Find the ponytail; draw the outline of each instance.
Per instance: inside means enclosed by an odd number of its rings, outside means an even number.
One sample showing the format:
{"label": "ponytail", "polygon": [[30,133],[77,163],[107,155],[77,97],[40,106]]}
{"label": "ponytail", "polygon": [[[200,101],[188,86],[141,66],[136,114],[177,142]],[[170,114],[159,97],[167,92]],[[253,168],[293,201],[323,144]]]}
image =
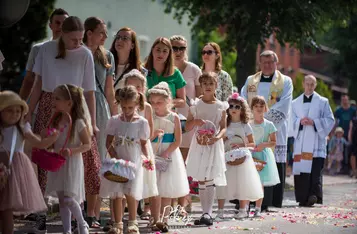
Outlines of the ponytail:
{"label": "ponytail", "polygon": [[66,53],[65,45],[63,40],[62,35],[59,39],[58,44],[58,53],[56,57],[54,58],[59,59],[65,59]]}
{"label": "ponytail", "polygon": [[143,94],[139,92],[138,95],[139,93],[138,100],[139,110],[142,111],[145,109],[145,98],[144,94]]}

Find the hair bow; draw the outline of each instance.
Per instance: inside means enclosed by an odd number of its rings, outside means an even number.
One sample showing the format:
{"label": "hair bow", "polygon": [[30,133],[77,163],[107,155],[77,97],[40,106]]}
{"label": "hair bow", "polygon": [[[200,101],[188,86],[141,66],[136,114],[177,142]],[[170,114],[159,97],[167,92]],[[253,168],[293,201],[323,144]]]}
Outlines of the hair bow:
{"label": "hair bow", "polygon": [[229,98],[229,100],[243,100],[241,99],[245,100],[238,94],[240,93],[235,92],[237,93],[233,93]]}

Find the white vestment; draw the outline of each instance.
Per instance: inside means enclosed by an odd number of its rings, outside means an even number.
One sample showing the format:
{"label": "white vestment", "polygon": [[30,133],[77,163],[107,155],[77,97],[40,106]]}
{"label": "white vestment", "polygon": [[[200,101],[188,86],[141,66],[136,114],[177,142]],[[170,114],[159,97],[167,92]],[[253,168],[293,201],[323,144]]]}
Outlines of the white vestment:
{"label": "white vestment", "polygon": [[[289,117],[291,105],[293,88],[293,84],[291,78],[282,74],[284,81],[283,91],[279,99],[269,110],[265,115],[265,118],[274,123],[274,124],[277,129],[277,142],[274,153],[275,157],[277,163],[285,163],[287,159],[287,143],[289,123]],[[257,95],[264,97],[267,103],[269,99],[270,93],[271,82],[260,82],[257,89]],[[241,91],[241,95],[244,99],[248,100],[248,84],[249,80],[253,78],[254,75],[248,77],[246,82]],[[274,81],[276,78],[276,72],[275,72],[272,80]]]}
{"label": "white vestment", "polygon": [[[335,121],[328,99],[321,97],[318,93],[314,92],[312,98],[311,103],[307,102],[304,103],[304,94],[301,95],[292,102],[292,122],[293,137],[295,138],[294,145],[294,159],[293,174],[298,175],[301,173],[311,173],[312,159],[315,157],[326,158],[327,137],[334,125]],[[314,122],[314,126],[309,125],[303,126],[300,125],[300,120],[306,117],[311,118]]]}

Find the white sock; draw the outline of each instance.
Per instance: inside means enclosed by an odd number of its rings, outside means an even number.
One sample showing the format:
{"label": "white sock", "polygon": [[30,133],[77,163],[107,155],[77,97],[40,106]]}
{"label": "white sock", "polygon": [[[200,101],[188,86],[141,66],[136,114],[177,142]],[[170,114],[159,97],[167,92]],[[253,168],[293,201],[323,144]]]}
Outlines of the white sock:
{"label": "white sock", "polygon": [[63,227],[64,234],[65,233],[71,232],[71,213],[69,209],[66,205],[62,204],[60,204],[60,214]]}
{"label": "white sock", "polygon": [[202,209],[202,212],[205,213],[205,208],[207,203],[206,200],[207,202],[206,195],[206,188],[205,184],[199,184],[199,196]]}
{"label": "white sock", "polygon": [[86,223],[83,217],[82,212],[80,205],[77,201],[70,197],[65,197],[64,200],[64,202],[72,213],[76,220],[77,220],[80,233],[85,233],[85,229],[82,229],[85,227]]}
{"label": "white sock", "polygon": [[205,210],[204,209],[204,213],[208,213],[211,217],[212,215],[212,211],[214,202],[215,194],[215,185],[213,181],[210,181],[205,183],[206,187],[206,198],[207,206]]}

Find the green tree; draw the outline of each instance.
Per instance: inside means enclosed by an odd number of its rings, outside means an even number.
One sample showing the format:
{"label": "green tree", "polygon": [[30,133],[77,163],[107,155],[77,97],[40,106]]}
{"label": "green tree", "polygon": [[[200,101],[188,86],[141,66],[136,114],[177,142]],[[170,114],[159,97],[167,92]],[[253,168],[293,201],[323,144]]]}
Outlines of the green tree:
{"label": "green tree", "polygon": [[329,32],[327,39],[328,43],[335,49],[336,49],[340,52],[332,57],[332,64],[334,71],[339,75],[337,76],[348,78],[349,82],[349,94],[352,99],[357,100],[357,94],[356,90],[354,90],[357,85],[357,42],[356,38],[357,34],[357,8],[354,13],[348,21],[343,24],[335,25]]}
{"label": "green tree", "polygon": [[[332,110],[334,111],[336,108],[336,103],[335,103],[333,98],[333,94],[331,90],[328,85],[323,82],[323,81],[318,79],[317,82],[317,86],[315,90],[317,93],[324,97],[328,99]],[[304,76],[304,75],[300,73],[299,72],[294,80],[294,85],[293,96],[294,100],[296,98],[304,92],[303,84]]]}
{"label": "green tree", "polygon": [[191,24],[193,24],[193,32],[197,34],[201,31],[208,33],[218,28],[223,29],[227,33],[224,47],[231,51],[235,48],[237,53],[236,68],[236,72],[237,76],[236,83],[239,88],[242,86],[248,76],[256,71],[256,52],[258,44],[264,45],[265,39],[269,37],[274,32],[279,43],[289,42],[298,48],[302,49],[305,44],[313,40],[317,31],[320,31],[327,21],[330,21],[348,17],[346,13],[350,12],[350,8],[356,5],[356,0],[350,0],[343,1],[335,0],[297,1],[288,0],[284,1],[278,0],[253,0],[249,1],[237,0],[222,0],[218,1],[214,0],[160,0],[165,6],[165,11],[169,13],[174,12],[174,16],[180,23],[184,14],[188,14]]}
{"label": "green tree", "polygon": [[19,85],[13,83],[15,78],[19,76],[20,72],[24,71],[29,53],[31,49],[32,44],[46,37],[46,30],[48,23],[49,17],[54,7],[55,0],[39,0],[35,1],[31,1],[30,4],[29,9],[21,20],[9,28],[0,28],[0,40],[1,50],[5,58],[4,64],[4,69],[1,74],[1,78],[5,83],[2,84],[2,88],[17,90]]}

